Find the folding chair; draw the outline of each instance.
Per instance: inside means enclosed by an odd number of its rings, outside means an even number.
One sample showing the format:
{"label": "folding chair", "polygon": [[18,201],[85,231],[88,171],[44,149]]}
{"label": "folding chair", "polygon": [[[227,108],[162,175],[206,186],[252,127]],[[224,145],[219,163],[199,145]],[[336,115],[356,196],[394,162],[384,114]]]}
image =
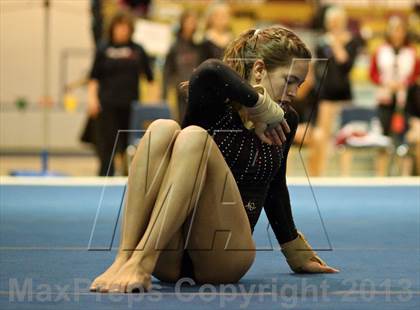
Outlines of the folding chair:
{"label": "folding chair", "polygon": [[129,139],[128,137],[129,145],[135,146],[144,134],[145,127],[145,122],[151,122],[157,119],[171,119],[170,111],[168,105],[164,102],[158,104],[148,105],[140,105],[137,101],[132,103],[131,108],[130,126]]}
{"label": "folding chair", "polygon": [[134,154],[137,145],[144,134],[146,129],[145,124],[147,122],[151,122],[157,119],[171,119],[171,115],[170,110],[166,102],[161,102],[156,104],[150,105],[141,105],[138,101],[134,101],[131,105],[130,130],[128,136],[128,141],[127,154],[128,166]]}
{"label": "folding chair", "polygon": [[[340,162],[340,173],[344,176],[348,176],[351,168],[354,151],[361,150],[376,150],[378,154],[376,158],[376,174],[382,176],[387,175],[389,158],[388,150],[389,146],[379,145],[374,143],[361,145],[359,146],[345,143],[341,145]],[[350,123],[357,122],[364,123],[368,126],[370,126],[373,119],[377,117],[377,113],[376,109],[361,107],[349,106],[342,109],[341,115],[340,128],[342,128]]]}

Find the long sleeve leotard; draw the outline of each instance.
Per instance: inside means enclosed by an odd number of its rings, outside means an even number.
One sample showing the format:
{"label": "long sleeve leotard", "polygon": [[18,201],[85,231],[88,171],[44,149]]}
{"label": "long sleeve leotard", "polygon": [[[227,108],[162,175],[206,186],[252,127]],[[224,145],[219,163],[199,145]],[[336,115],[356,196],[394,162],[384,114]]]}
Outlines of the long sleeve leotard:
{"label": "long sleeve leotard", "polygon": [[297,237],[297,233],[292,215],[289,195],[286,183],[286,165],[288,152],[294,137],[298,122],[297,113],[289,106],[281,106],[285,111],[285,117],[291,129],[291,133],[287,135],[287,142],[281,146],[265,144],[250,130],[245,127],[237,111],[231,103],[236,102],[248,107],[254,106],[258,99],[258,95],[251,85],[220,60],[211,59],[204,62],[194,71],[190,79],[188,94],[188,105],[182,125],[183,128],[189,125],[197,125],[204,128],[212,135],[215,142],[221,151],[232,172],[238,186],[250,224],[252,231],[260,215],[262,208],[264,208],[271,226],[277,239],[280,244],[290,241]]}

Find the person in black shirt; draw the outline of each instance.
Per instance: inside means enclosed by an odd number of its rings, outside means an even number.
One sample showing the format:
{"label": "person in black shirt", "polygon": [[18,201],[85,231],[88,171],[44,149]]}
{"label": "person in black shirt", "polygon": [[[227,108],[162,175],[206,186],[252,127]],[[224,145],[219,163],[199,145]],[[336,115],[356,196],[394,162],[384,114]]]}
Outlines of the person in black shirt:
{"label": "person in black shirt", "polygon": [[213,58],[222,59],[225,50],[228,45],[234,38],[231,29],[231,10],[229,4],[224,2],[216,2],[210,5],[206,13],[204,35],[201,45],[204,57],[204,59],[208,59]]}
{"label": "person in black shirt", "polygon": [[[149,58],[142,46],[132,42],[131,38],[134,28],[132,20],[129,15],[120,13],[111,20],[109,35],[109,42],[97,50],[91,72],[88,87],[88,112],[90,116],[96,118],[95,127],[96,134],[95,141],[97,151],[100,161],[99,176],[114,175],[114,165],[111,157],[118,130],[129,128],[130,104],[135,100],[139,100],[139,74],[145,74],[149,82],[154,80]],[[119,134],[116,152],[123,154],[127,145],[127,135]]]}
{"label": "person in black shirt", "polygon": [[[326,10],[324,23],[326,30],[325,34],[319,37],[316,48],[316,54],[317,58],[328,59],[328,64],[325,78],[322,78],[325,70],[325,63],[320,60],[317,64],[317,82],[323,84],[315,88],[320,89],[317,125],[322,132],[324,148],[329,149],[335,126],[343,105],[351,103],[352,95],[349,75],[354,63],[360,47],[360,40],[353,36],[347,28],[347,14],[343,8],[336,6],[331,6]],[[328,151],[320,164],[321,175],[326,168]]]}
{"label": "person in black shirt", "polygon": [[[146,134],[141,140],[130,169],[121,243],[114,263],[92,283],[90,290],[106,292],[128,292],[151,289],[151,274],[161,280],[173,282],[185,276],[190,276],[198,283],[230,283],[238,281],[248,270],[254,261],[256,247],[251,235],[263,207],[291,270],[298,272],[338,272],[334,268],[327,266],[314,252],[294,224],[286,181],[286,167],[287,155],[298,124],[297,113],[291,108],[290,103],[306,76],[311,55],[305,44],[291,31],[277,25],[259,30],[252,29],[243,33],[228,46],[223,61],[215,59],[206,60],[194,71],[188,83],[188,104],[186,114],[181,127],[173,120],[156,120],[150,125]],[[300,59],[290,68],[294,58]]]}
{"label": "person in black shirt", "polygon": [[179,85],[182,82],[189,79],[192,72],[203,60],[202,52],[199,45],[192,40],[197,27],[197,16],[195,12],[191,10],[185,10],[180,18],[180,28],[174,43],[171,47],[166,57],[163,74],[163,88],[162,95],[163,99],[167,98],[168,89],[170,86],[174,86],[176,90],[178,113],[178,118],[181,122],[184,116],[187,103],[187,100],[184,92],[180,90]]}

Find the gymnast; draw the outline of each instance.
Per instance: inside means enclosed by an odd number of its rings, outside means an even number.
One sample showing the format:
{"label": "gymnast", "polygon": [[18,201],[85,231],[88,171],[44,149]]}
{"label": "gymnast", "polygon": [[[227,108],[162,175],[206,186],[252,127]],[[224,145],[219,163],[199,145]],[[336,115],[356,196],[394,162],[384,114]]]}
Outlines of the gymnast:
{"label": "gymnast", "polygon": [[[128,292],[151,290],[151,274],[161,281],[174,282],[183,277],[191,277],[197,283],[234,283],[240,280],[250,268],[255,258],[256,246],[251,234],[263,207],[289,266],[295,273],[329,273],[338,272],[319,258],[294,224],[286,181],[286,167],[287,155],[298,124],[297,113],[289,106],[307,73],[311,54],[305,44],[291,30],[275,25],[260,30],[252,29],[244,32],[227,47],[223,60],[209,59],[202,63],[193,73],[189,81],[183,85],[188,92],[188,106],[181,128],[175,121],[159,119],[151,123],[139,144],[130,168],[120,244],[115,260],[107,270],[93,281],[89,290],[103,292]],[[278,269],[274,263],[273,273]]]}

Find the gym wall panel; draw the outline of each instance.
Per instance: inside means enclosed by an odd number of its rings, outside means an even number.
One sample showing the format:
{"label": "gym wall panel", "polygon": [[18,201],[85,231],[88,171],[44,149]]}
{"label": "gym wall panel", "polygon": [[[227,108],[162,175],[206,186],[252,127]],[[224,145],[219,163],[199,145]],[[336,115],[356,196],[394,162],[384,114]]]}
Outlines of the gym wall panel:
{"label": "gym wall panel", "polygon": [[[44,147],[43,124],[44,120],[42,111],[31,110],[26,112],[10,111],[2,111],[0,114],[0,147],[1,151],[35,151],[40,150]],[[82,146],[79,141],[79,137],[84,125],[86,116],[83,111],[71,113],[56,110],[50,112],[49,119],[49,146],[51,150],[62,151],[80,151]]]}
{"label": "gym wall panel", "polygon": [[[43,74],[45,65],[43,61],[44,45],[44,9],[42,0],[21,1],[13,0],[0,0],[0,104],[9,104],[15,101],[19,96],[23,96],[35,106],[43,94]],[[60,85],[60,54],[65,49],[93,49],[91,34],[89,0],[51,0],[50,15],[50,81],[49,85],[51,95],[55,103],[58,105]],[[86,72],[91,61],[90,59],[80,64],[80,68],[72,67],[72,72]]]}

